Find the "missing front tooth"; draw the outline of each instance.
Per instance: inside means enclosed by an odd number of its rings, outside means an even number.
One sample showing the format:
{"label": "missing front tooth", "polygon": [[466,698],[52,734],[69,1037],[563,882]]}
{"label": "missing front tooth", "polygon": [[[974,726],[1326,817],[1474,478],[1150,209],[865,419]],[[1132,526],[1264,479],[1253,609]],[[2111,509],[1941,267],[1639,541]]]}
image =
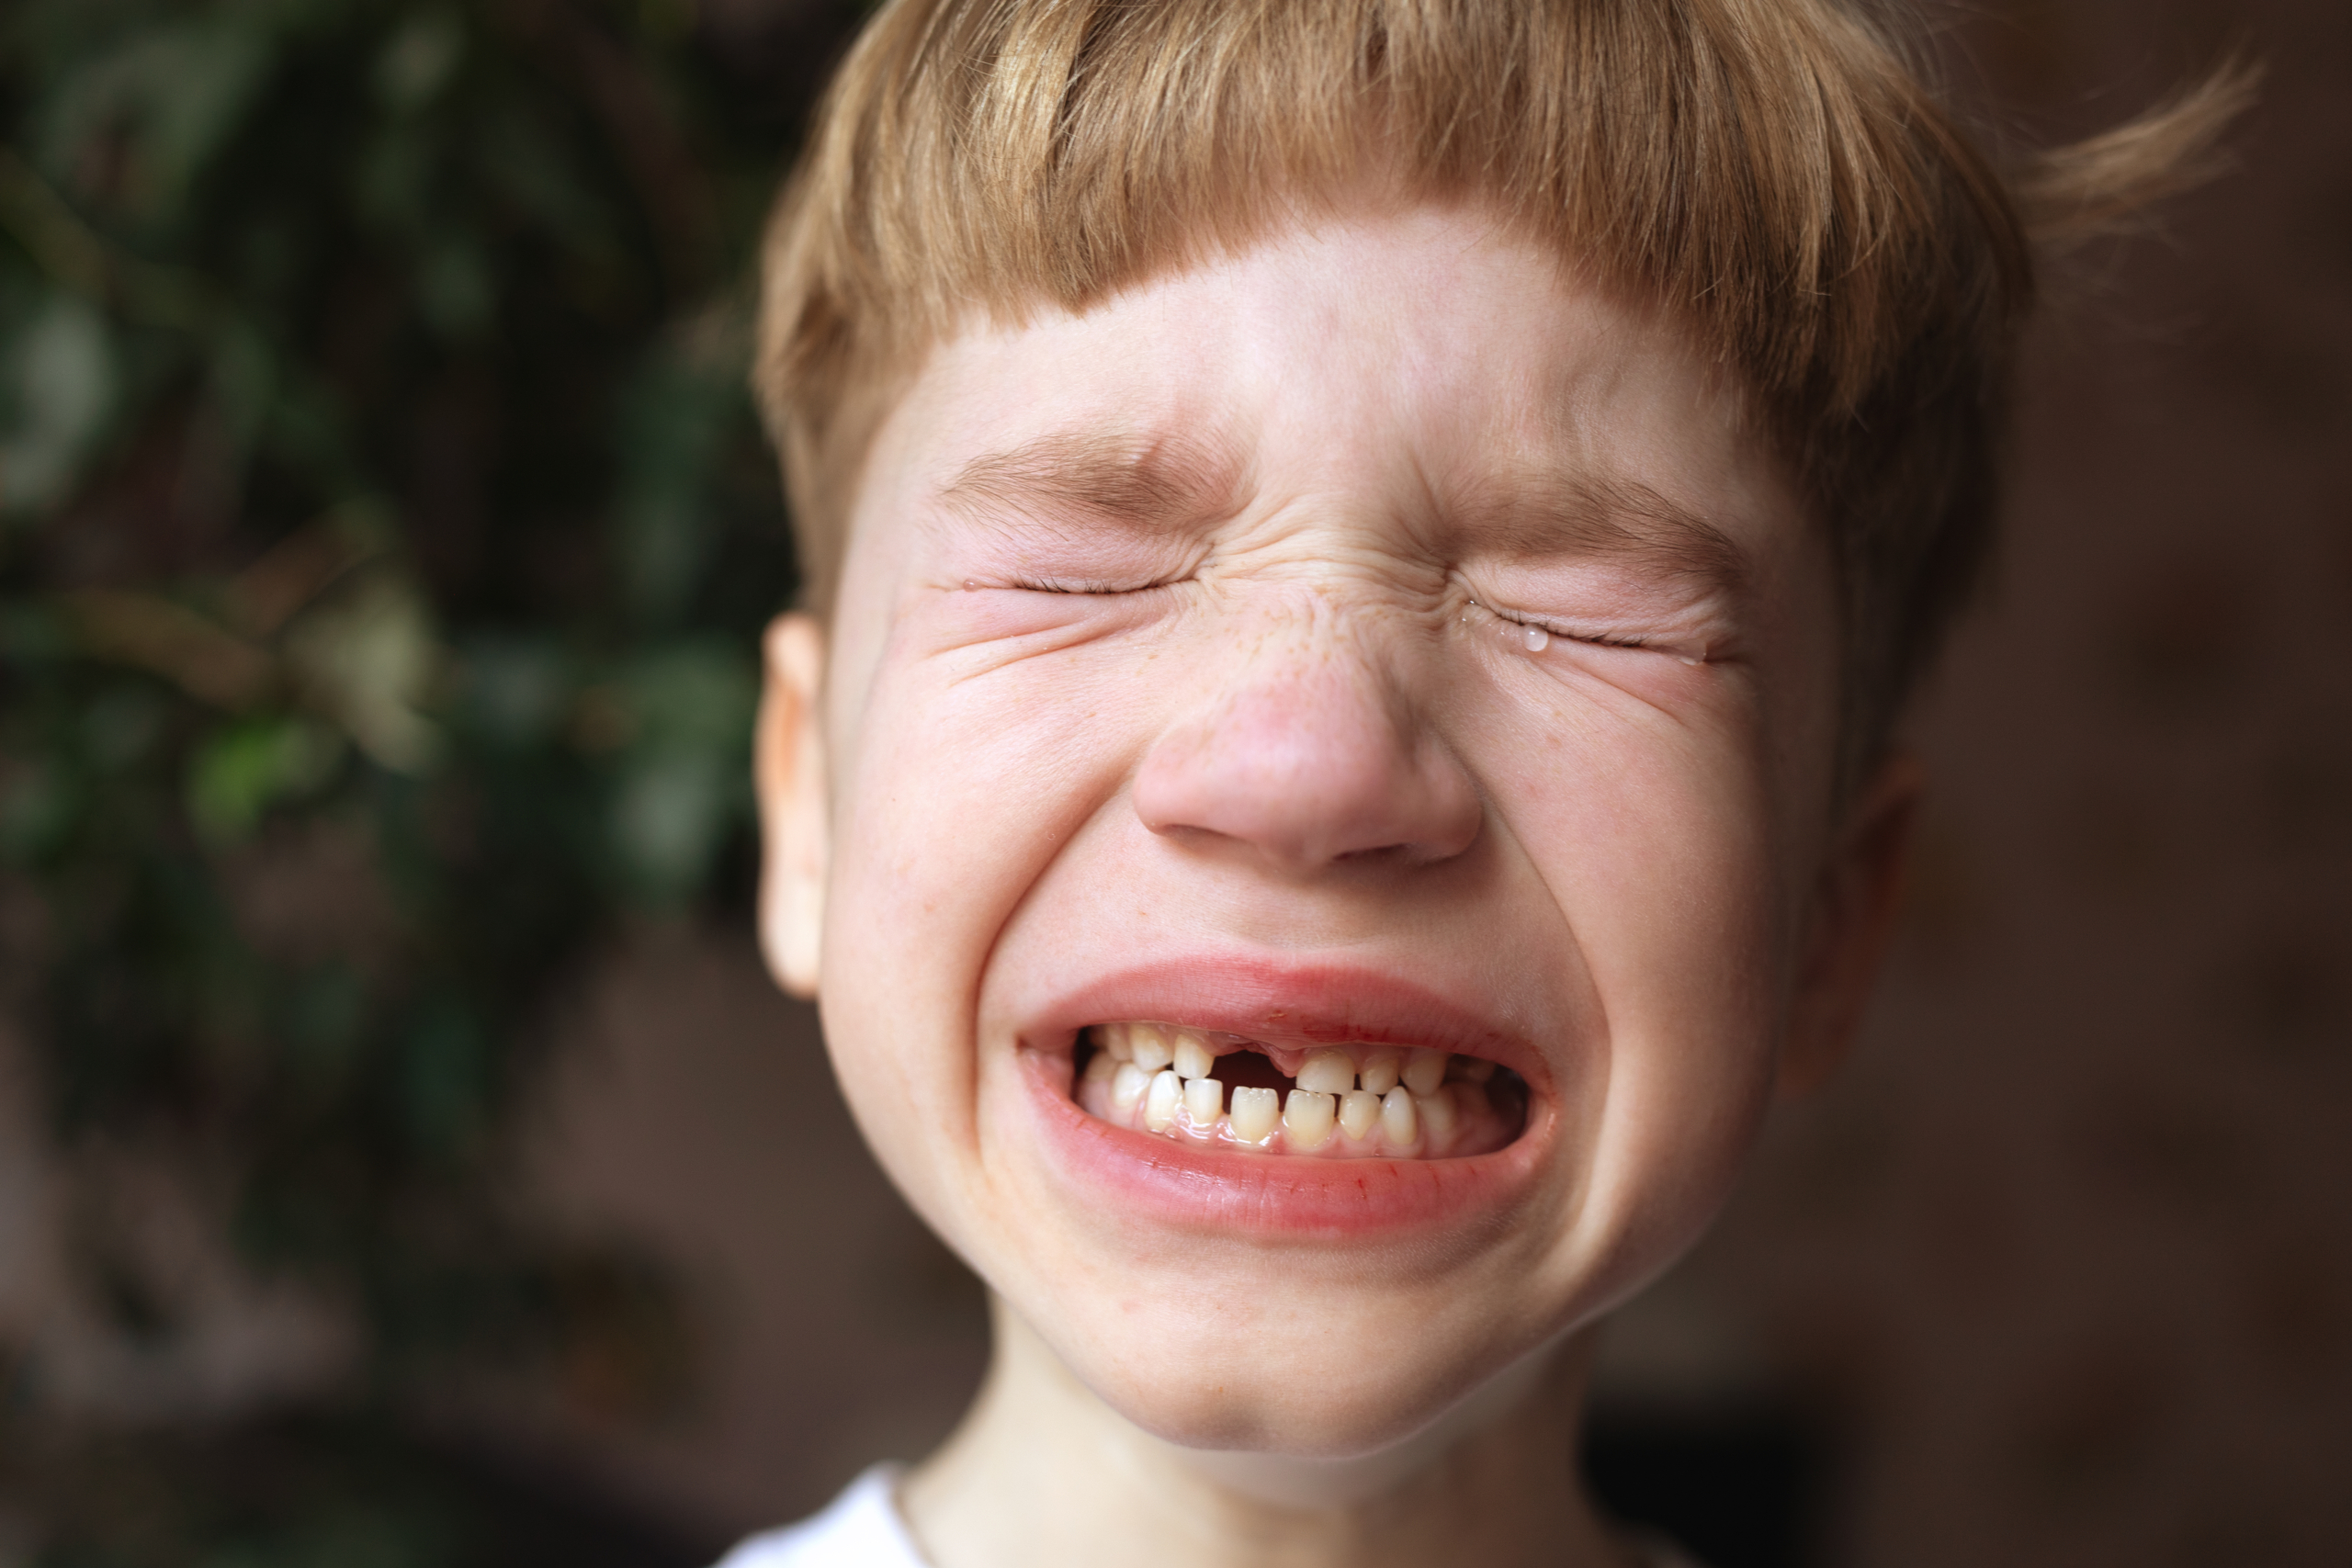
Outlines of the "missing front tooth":
{"label": "missing front tooth", "polygon": [[1374,1044],[1284,1046],[1188,1026],[1142,1021],[1101,1023],[1079,1031],[1072,1043],[1072,1097],[1090,1113],[1145,1132],[1182,1141],[1280,1154],[1438,1158],[1488,1153],[1518,1139],[1527,1128],[1532,1097],[1524,1078],[1490,1059],[1447,1053],[1439,1048]]}

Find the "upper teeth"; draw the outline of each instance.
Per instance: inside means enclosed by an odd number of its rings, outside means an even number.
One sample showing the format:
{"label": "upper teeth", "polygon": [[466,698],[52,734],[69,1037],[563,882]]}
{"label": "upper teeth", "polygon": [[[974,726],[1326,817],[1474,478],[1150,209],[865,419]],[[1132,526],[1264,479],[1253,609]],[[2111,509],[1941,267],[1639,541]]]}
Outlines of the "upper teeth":
{"label": "upper teeth", "polygon": [[1175,1055],[1175,1044],[1162,1029],[1149,1024],[1129,1025],[1130,1056],[1137,1066],[1148,1072],[1157,1072],[1171,1066]]}
{"label": "upper teeth", "polygon": [[1447,1054],[1431,1049],[1415,1047],[1402,1070],[1401,1077],[1407,1088],[1417,1095],[1430,1095],[1443,1081],[1446,1074]]}
{"label": "upper teeth", "polygon": [[1275,1090],[1249,1085],[1234,1089],[1227,1107],[1225,1083],[1214,1075],[1219,1057],[1256,1043],[1152,1022],[1117,1022],[1097,1026],[1098,1051],[1089,1065],[1080,1094],[1097,1113],[1172,1137],[1223,1141],[1289,1152],[1402,1156],[1443,1153],[1467,1133],[1489,1134],[1495,1115],[1483,1087],[1494,1075],[1495,1063],[1432,1049],[1366,1045],[1261,1049],[1294,1072],[1296,1086],[1285,1099]]}
{"label": "upper teeth", "polygon": [[1188,1079],[1205,1078],[1213,1073],[1216,1057],[1204,1039],[1190,1032],[1184,1032],[1175,1043],[1172,1056],[1174,1070],[1182,1077]]}
{"label": "upper teeth", "polygon": [[1322,1093],[1343,1093],[1356,1088],[1356,1065],[1343,1051],[1322,1049],[1312,1052],[1296,1074],[1296,1082],[1300,1089]]}

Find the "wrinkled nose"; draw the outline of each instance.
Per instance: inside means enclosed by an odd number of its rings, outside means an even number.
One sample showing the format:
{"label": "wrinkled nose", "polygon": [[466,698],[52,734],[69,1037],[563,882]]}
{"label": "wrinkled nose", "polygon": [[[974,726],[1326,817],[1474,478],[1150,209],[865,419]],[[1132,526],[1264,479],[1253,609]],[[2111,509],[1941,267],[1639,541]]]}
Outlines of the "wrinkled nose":
{"label": "wrinkled nose", "polygon": [[1147,754],[1133,788],[1134,807],[1144,825],[1161,836],[1244,846],[1288,874],[1310,874],[1348,857],[1388,856],[1408,865],[1449,859],[1467,850],[1479,834],[1484,810],[1474,784],[1454,756],[1417,719],[1405,695],[1363,660],[1337,658],[1262,669],[1216,693],[1159,737]]}

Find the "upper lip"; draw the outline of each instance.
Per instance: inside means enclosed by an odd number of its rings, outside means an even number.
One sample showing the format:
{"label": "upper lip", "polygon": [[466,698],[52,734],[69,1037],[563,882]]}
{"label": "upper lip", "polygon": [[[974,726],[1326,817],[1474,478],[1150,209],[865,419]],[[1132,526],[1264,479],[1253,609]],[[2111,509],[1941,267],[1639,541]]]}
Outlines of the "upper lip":
{"label": "upper lip", "polygon": [[1159,959],[1096,977],[1053,999],[1021,1030],[1023,1044],[1057,1050],[1068,1050],[1078,1031],[1092,1024],[1123,1021],[1150,1021],[1226,1032],[1280,1045],[1355,1043],[1427,1047],[1489,1059],[1517,1071],[1532,1085],[1549,1078],[1536,1043],[1476,1007],[1392,974],[1349,964],[1214,955]]}

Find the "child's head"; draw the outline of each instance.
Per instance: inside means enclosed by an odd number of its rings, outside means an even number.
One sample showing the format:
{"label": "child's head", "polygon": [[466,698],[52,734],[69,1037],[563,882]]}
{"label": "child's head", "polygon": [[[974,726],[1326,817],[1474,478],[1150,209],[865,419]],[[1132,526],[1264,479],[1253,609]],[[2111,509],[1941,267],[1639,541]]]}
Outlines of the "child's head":
{"label": "child's head", "polygon": [[1787,0],[1659,5],[1411,0],[922,0],[886,7],[847,64],[770,246],[760,371],[830,648],[808,620],[780,627],[760,752],[771,842],[764,929],[786,980],[820,993],[833,1059],[867,1136],[915,1205],[1095,1391],[1144,1426],[1193,1444],[1306,1451],[1362,1450],[1409,1432],[1485,1377],[1607,1308],[1670,1261],[1720,1202],[1775,1082],[1833,1057],[1851,1026],[1883,927],[1913,783],[1884,737],[1985,548],[1993,441],[2030,271],[2018,209],[1889,43],[1843,6]]}

